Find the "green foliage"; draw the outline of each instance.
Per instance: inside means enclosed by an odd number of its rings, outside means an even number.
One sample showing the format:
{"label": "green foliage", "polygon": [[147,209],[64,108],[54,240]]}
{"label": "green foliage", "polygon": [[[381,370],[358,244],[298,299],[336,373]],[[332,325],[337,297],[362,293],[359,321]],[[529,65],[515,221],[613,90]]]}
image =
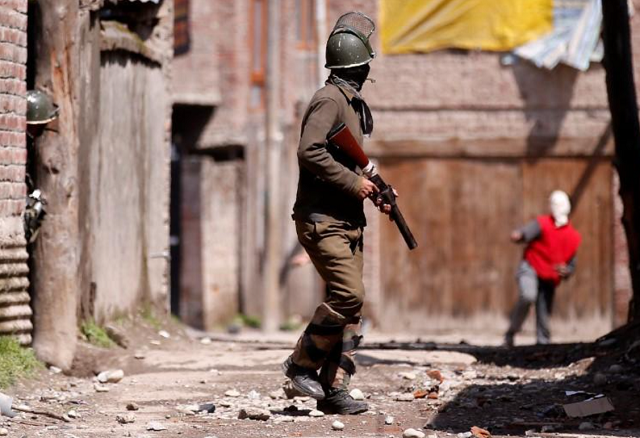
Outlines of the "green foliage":
{"label": "green foliage", "polygon": [[87,339],[90,343],[99,347],[106,348],[111,348],[115,346],[114,342],[109,336],[104,329],[104,328],[98,325],[94,321],[90,320],[85,322],[81,325],[81,332],[85,335]]}
{"label": "green foliage", "polygon": [[254,316],[242,314],[240,314],[236,316],[235,320],[241,324],[246,327],[256,328],[260,328],[261,326],[261,322],[260,318]]}
{"label": "green foliage", "polygon": [[24,377],[30,377],[38,369],[43,366],[36,358],[33,349],[21,347],[16,339],[11,337],[2,336],[0,339],[0,388],[5,388],[13,384],[17,378]]}
{"label": "green foliage", "polygon": [[140,314],[144,321],[146,321],[150,326],[156,330],[162,329],[162,322],[157,317],[153,309],[150,305],[145,305]]}
{"label": "green foliage", "polygon": [[299,330],[302,326],[302,322],[298,319],[294,318],[289,318],[284,322],[280,325],[279,329],[282,331],[295,331]]}

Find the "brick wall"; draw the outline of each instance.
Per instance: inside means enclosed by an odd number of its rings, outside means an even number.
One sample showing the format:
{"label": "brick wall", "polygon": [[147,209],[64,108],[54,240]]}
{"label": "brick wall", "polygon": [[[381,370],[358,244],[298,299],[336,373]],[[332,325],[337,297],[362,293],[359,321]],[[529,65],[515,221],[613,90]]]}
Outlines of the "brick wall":
{"label": "brick wall", "polygon": [[[603,68],[597,64],[584,74],[562,66],[551,72],[538,69],[524,61],[511,65],[501,65],[501,54],[484,52],[440,51],[428,54],[390,56],[380,53],[379,31],[373,35],[373,43],[379,56],[372,64],[371,76],[378,80],[375,85],[367,83],[363,92],[373,110],[376,125],[373,137],[366,145],[371,154],[381,160],[423,157],[444,163],[443,159],[490,160],[499,157],[524,162],[534,156],[563,159],[574,157],[586,161],[576,164],[577,168],[585,164],[607,127],[609,119]],[[198,146],[205,148],[228,144],[239,144],[247,147],[246,159],[248,172],[245,213],[249,220],[262,214],[260,154],[264,144],[262,113],[249,110],[249,66],[251,53],[249,47],[250,0],[240,0],[236,2],[192,0],[192,51],[176,59],[174,85],[183,96],[203,95],[215,97],[213,116],[200,137]],[[314,87],[307,69],[309,61],[318,53],[300,51],[296,41],[294,0],[282,0],[281,126],[283,132],[282,195],[283,217],[287,218],[293,201],[297,171],[295,151],[299,134],[300,118]],[[378,1],[362,0],[328,1],[327,33],[341,14],[351,10],[361,10],[375,19],[379,27]],[[246,260],[260,258],[262,234],[259,223],[247,223],[244,232],[248,240],[243,270],[252,270]],[[380,306],[384,307],[384,292],[374,288],[382,281],[372,274],[381,272],[377,265],[388,262],[377,251],[368,258],[374,261],[368,281]],[[296,240],[289,220],[283,222],[283,249],[285,253],[292,248]],[[368,241],[385,247],[374,220],[368,230]],[[491,177],[493,166],[487,165],[480,173],[487,178]],[[606,159],[612,155],[610,140],[602,153]],[[249,286],[255,299],[259,309],[259,290]],[[634,31],[634,47],[640,47],[640,33]],[[640,27],[640,13],[631,20],[634,28]],[[512,271],[500,273],[512,284]],[[525,204],[538,204],[537,194]],[[294,294],[285,292],[288,300]],[[634,64],[640,68],[640,59]]]}
{"label": "brick wall", "polygon": [[25,182],[25,165],[27,156],[25,131],[26,127],[26,79],[27,37],[26,33],[27,21],[27,0],[5,0],[0,7],[0,334],[16,334],[23,344],[31,341],[31,311],[29,305],[27,256],[22,217],[25,206],[26,187]]}

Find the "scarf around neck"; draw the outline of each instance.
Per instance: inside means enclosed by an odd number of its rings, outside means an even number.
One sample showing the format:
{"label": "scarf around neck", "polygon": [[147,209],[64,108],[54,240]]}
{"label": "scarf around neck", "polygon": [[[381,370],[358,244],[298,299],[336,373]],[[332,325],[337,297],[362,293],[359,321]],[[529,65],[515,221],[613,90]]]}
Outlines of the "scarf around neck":
{"label": "scarf around neck", "polygon": [[332,74],[331,74],[327,82],[332,84],[347,91],[354,96],[351,102],[352,106],[358,115],[360,120],[361,128],[364,135],[370,136],[373,130],[373,118],[369,107],[358,90],[358,85],[353,81],[349,81]]}

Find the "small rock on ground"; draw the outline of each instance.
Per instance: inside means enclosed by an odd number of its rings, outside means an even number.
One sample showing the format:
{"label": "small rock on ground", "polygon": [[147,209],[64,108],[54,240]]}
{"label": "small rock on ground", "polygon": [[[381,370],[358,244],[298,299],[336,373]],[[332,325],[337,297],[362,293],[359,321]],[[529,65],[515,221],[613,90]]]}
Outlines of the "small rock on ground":
{"label": "small rock on ground", "polygon": [[240,395],[240,393],[236,390],[232,389],[225,392],[225,395],[229,397],[239,397]]}
{"label": "small rock on ground", "polygon": [[127,349],[129,347],[130,343],[124,331],[120,328],[114,325],[108,324],[104,328],[107,334],[112,340],[116,342],[116,344],[123,348]]}
{"label": "small rock on ground", "polygon": [[129,403],[126,405],[126,409],[129,411],[135,411],[139,410],[139,406],[135,403],[131,402],[133,403]]}
{"label": "small rock on ground", "polygon": [[416,378],[417,377],[415,373],[411,372],[400,372],[398,375],[404,379],[409,380],[415,380]]}
{"label": "small rock on ground", "polygon": [[365,398],[365,397],[361,390],[360,390],[356,388],[350,392],[350,396],[355,400],[364,400]]}
{"label": "small rock on ground", "polygon": [[403,438],[424,438],[425,434],[424,433],[419,431],[412,428],[408,428],[410,429],[406,429],[403,433]]}
{"label": "small rock on ground", "polygon": [[317,410],[311,410],[308,415],[311,417],[321,417],[325,416],[325,413],[321,411]]}
{"label": "small rock on ground", "polygon": [[10,433],[9,432],[6,428],[0,428],[0,436],[6,436]]}
{"label": "small rock on ground", "polygon": [[120,369],[116,370],[110,370],[104,371],[98,374],[97,378],[100,383],[117,383],[124,378],[124,371]]}
{"label": "small rock on ground", "polygon": [[96,383],[95,385],[94,383],[94,390],[99,393],[109,392],[109,388],[100,384]]}
{"label": "small rock on ground", "polygon": [[246,419],[266,421],[271,417],[271,413],[267,410],[259,408],[244,408],[240,410],[238,417],[240,419]]}
{"label": "small rock on ground", "polygon": [[343,423],[337,420],[333,422],[331,427],[332,427],[333,430],[343,430],[345,426]]}
{"label": "small rock on ground", "polygon": [[388,425],[392,425],[394,422],[394,417],[392,416],[387,416],[385,419],[385,424]]}
{"label": "small rock on ground", "polygon": [[593,423],[589,422],[582,422],[579,426],[579,430],[591,430],[595,428]]}
{"label": "small rock on ground", "polygon": [[132,414],[127,414],[125,415],[117,415],[116,417],[116,421],[121,424],[130,424],[135,422],[135,416]]}
{"label": "small rock on ground", "polygon": [[167,430],[167,428],[165,426],[158,422],[149,422],[146,427],[147,430],[152,431],[160,431]]}
{"label": "small rock on ground", "polygon": [[413,394],[411,393],[404,393],[396,396],[395,399],[397,401],[401,401],[410,402],[414,400],[415,398]]}

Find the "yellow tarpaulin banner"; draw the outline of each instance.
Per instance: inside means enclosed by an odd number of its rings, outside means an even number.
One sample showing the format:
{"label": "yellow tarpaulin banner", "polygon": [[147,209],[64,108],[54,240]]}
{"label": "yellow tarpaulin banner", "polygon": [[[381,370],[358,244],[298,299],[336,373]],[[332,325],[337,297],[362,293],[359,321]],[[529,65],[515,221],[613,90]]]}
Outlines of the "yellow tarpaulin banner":
{"label": "yellow tarpaulin banner", "polygon": [[384,53],[393,54],[416,52],[426,52],[446,48],[476,49],[496,51],[510,50],[534,39],[552,30],[553,16],[553,0],[380,0],[381,32],[382,48]]}

